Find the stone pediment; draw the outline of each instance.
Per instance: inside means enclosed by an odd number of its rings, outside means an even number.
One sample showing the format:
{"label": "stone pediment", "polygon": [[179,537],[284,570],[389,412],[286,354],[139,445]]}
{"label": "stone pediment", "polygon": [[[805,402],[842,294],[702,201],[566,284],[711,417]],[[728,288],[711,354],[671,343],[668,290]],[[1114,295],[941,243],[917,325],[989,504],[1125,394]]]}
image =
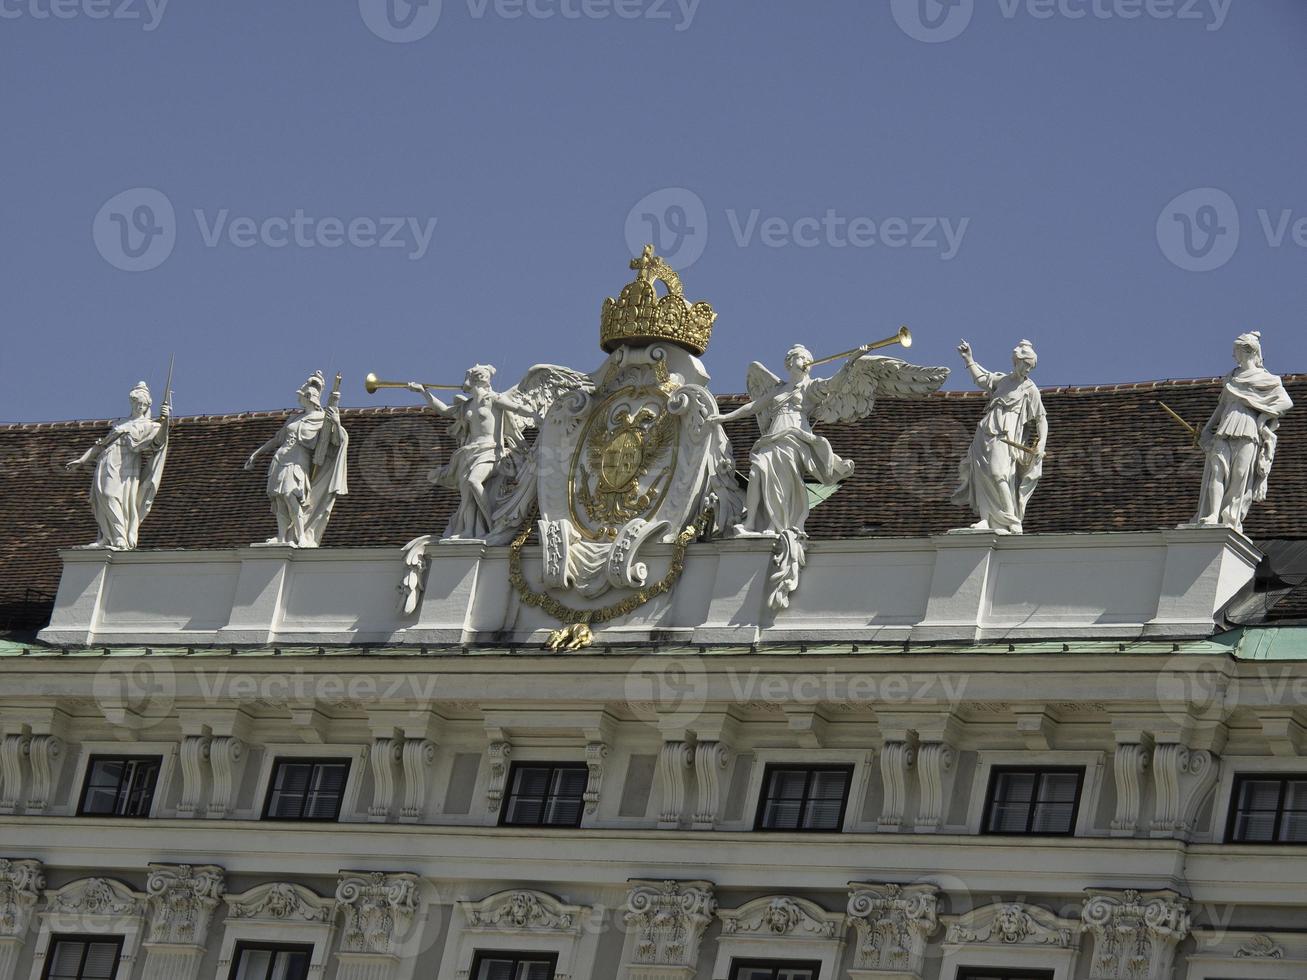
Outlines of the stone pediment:
{"label": "stone pediment", "polygon": [[580,930],[585,911],[584,907],[569,905],[547,893],[531,890],[512,890],[498,893],[480,901],[461,903],[470,927],[503,932],[541,932],[574,933]]}
{"label": "stone pediment", "polygon": [[280,923],[327,923],[331,921],[336,904],[333,899],[322,897],[304,886],[287,882],[276,882],[257,886],[239,895],[228,895],[223,898],[228,906],[228,914],[232,919],[253,920]]}
{"label": "stone pediment", "polygon": [[976,944],[1014,946],[1042,946],[1063,949],[1072,949],[1078,947],[1081,924],[1077,920],[1061,918],[1041,907],[1017,903],[998,903],[981,908],[957,917],[948,925],[944,941],[948,944]]}
{"label": "stone pediment", "polygon": [[838,937],[843,931],[845,915],[828,912],[809,900],[790,896],[776,895],[756,899],[737,909],[718,911],[724,935],[739,936],[789,937],[807,939],[830,939]]}

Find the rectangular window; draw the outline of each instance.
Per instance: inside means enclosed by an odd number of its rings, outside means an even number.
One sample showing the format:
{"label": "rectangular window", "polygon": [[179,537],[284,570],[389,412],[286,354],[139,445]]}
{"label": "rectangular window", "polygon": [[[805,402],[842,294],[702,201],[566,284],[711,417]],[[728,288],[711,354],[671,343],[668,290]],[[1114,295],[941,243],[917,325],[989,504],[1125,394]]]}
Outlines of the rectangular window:
{"label": "rectangular window", "polygon": [[312,945],[266,944],[255,944],[239,943],[236,948],[230,980],[307,980],[313,949]]}
{"label": "rectangular window", "polygon": [[51,937],[46,958],[46,967],[43,976],[44,980],[112,980],[117,970],[122,944],[122,937],[108,936],[62,936],[56,935]]}
{"label": "rectangular window", "polygon": [[270,789],[265,810],[265,819],[278,820],[309,820],[334,821],[338,819],[350,767],[348,760],[331,759],[319,760],[278,759],[274,762]]}
{"label": "rectangular window", "polygon": [[1054,972],[1041,970],[1016,970],[1000,968],[964,968],[958,973],[957,980],[1052,980]]}
{"label": "rectangular window", "polygon": [[820,963],[779,960],[733,960],[731,969],[730,980],[819,980]]}
{"label": "rectangular window", "polygon": [[1307,775],[1236,775],[1232,794],[1233,804],[1227,838],[1228,842],[1307,844]]}
{"label": "rectangular window", "polygon": [[1074,834],[1084,773],[1083,769],[1053,768],[1033,769],[996,767],[992,770],[983,829],[986,834],[1015,834],[1067,836]]}
{"label": "rectangular window", "polygon": [[470,976],[472,980],[554,980],[557,954],[544,953],[482,952],[478,951],[475,956]]}
{"label": "rectangular window", "polygon": [[502,824],[517,826],[545,826],[576,827],[580,826],[584,803],[583,797],[588,778],[587,766],[577,763],[521,763],[513,765],[510,775],[508,798],[503,808]]}
{"label": "rectangular window", "polygon": [[93,756],[89,759],[79,812],[82,816],[149,817],[161,766],[161,757]]}
{"label": "rectangular window", "polygon": [[763,785],[755,827],[759,830],[777,830],[838,832],[842,827],[853,770],[853,766],[799,766],[776,764],[765,767]]}

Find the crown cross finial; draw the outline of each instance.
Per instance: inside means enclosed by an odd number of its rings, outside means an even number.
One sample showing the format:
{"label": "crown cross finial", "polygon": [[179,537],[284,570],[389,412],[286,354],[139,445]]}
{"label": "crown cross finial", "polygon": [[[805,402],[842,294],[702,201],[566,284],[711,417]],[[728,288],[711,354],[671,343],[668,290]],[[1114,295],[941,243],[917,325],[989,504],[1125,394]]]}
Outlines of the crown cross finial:
{"label": "crown cross finial", "polygon": [[630,262],[630,268],[638,271],[640,278],[647,282],[651,282],[656,278],[659,262],[655,252],[653,244],[646,244],[641,255]]}

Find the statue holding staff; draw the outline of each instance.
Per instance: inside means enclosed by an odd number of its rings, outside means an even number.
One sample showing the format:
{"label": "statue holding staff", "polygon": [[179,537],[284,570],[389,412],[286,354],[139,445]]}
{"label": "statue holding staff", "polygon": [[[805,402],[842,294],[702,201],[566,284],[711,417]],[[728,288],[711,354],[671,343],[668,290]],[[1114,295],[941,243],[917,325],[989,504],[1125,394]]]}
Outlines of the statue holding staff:
{"label": "statue holding staff", "polygon": [[297,391],[299,408],[270,440],[251,454],[245,464],[245,470],[252,470],[261,454],[271,453],[267,482],[267,491],[278,526],[277,534],[263,543],[300,548],[315,548],[320,545],[336,499],[348,493],[347,472],[348,436],[341,422],[339,407],[341,375],[337,374],[327,407],[320,405],[325,379],[321,372],[314,372]]}
{"label": "statue holding staff", "polygon": [[1192,523],[1198,525],[1224,525],[1240,531],[1252,504],[1266,499],[1269,476],[1275,457],[1279,419],[1292,408],[1292,402],[1279,377],[1264,369],[1260,332],[1243,333],[1235,340],[1233,354],[1237,367],[1225,376],[1222,392],[1216,409],[1197,438],[1206,455],[1199,508]]}
{"label": "statue holding staff", "polygon": [[1037,355],[1030,341],[1022,340],[1012,352],[1012,373],[988,372],[974,360],[969,342],[964,341],[957,347],[975,384],[990,396],[968,451],[959,466],[960,483],[952,498],[956,505],[968,507],[981,518],[969,529],[1021,534],[1027,506],[1041,476],[1049,427],[1039,391],[1029,376],[1037,364]]}
{"label": "statue holding staff", "polygon": [[171,410],[171,388],[167,389],[158,421],[150,418],[152,398],[146,382],[140,381],[130,392],[130,416],[115,423],[107,434],[65,467],[70,471],[94,461],[95,466],[90,499],[99,531],[97,541],[81,547],[91,549],[132,550],[136,548],[140,525],[148,515],[162,480],[168,445],[168,429]]}

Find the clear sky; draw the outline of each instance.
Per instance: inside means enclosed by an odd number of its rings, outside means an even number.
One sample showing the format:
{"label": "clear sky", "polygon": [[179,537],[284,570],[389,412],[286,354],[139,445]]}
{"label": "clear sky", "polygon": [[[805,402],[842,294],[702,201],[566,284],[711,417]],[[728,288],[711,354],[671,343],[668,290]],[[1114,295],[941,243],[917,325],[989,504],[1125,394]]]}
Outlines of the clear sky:
{"label": "clear sky", "polygon": [[780,368],[785,348],[799,340],[820,356],[912,326],[915,361],[958,366],[957,341],[968,337],[982,363],[999,367],[1022,336],[1037,344],[1041,385],[1215,375],[1227,369],[1234,334],[1261,328],[1270,370],[1307,371],[1307,2],[1299,0],[485,0],[0,0],[0,80],[4,165],[0,196],[0,306],[4,335],[0,422],[121,415],[139,377],[158,387],[174,350],[178,414],[283,408],[309,371],[345,372],[345,405],[385,404],[362,391],[363,374],[456,383],[470,363],[494,362],[503,389],[536,361],[594,369],[600,303],[630,279],[629,258],[650,239],[682,270],[689,298],[711,300],[720,314],[706,362],[719,392],[741,391],[749,360]]}

